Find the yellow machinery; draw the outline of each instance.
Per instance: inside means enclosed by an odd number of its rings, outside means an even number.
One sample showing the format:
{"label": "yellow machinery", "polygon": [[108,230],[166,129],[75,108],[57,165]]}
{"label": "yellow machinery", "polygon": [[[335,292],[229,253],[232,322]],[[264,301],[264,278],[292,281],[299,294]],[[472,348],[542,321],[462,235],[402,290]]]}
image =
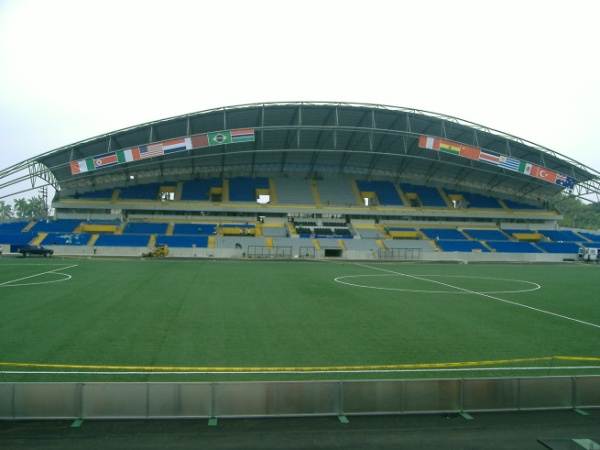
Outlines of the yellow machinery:
{"label": "yellow machinery", "polygon": [[161,244],[153,248],[150,252],[144,253],[143,252],[142,257],[156,258],[160,258],[168,256],[169,252],[169,247],[165,244]]}

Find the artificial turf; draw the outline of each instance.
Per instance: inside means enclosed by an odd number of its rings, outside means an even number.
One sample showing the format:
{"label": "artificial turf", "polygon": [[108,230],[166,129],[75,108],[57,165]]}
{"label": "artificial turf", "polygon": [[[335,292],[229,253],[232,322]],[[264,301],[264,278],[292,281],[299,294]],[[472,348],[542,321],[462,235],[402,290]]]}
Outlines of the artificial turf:
{"label": "artificial turf", "polygon": [[349,379],[588,374],[600,374],[600,305],[598,301],[600,266],[570,263],[553,265],[517,264],[424,264],[280,261],[49,259],[4,258],[0,263],[0,381],[176,381]]}

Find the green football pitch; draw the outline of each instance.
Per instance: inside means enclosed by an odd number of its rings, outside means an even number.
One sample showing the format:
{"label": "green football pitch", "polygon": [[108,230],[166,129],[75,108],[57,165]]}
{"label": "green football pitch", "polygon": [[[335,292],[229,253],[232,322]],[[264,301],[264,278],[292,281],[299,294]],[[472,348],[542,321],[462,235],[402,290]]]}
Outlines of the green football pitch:
{"label": "green football pitch", "polygon": [[264,261],[19,258],[3,258],[0,263],[0,381],[222,381],[441,378],[600,374],[600,266],[580,264],[426,264],[359,262],[302,262]]}

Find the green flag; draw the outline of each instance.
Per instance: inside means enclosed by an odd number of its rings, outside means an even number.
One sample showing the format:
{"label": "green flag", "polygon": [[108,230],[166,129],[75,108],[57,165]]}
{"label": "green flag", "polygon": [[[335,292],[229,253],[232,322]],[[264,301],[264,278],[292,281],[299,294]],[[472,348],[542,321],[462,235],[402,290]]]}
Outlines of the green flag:
{"label": "green flag", "polygon": [[220,131],[222,132],[210,133],[208,135],[208,141],[210,146],[220,145],[224,144],[228,144],[231,143],[231,132],[229,131]]}
{"label": "green flag", "polygon": [[85,164],[88,172],[89,171],[93,170],[96,168],[94,163],[94,159],[92,158],[88,158],[86,159],[85,160]]}
{"label": "green flag", "polygon": [[518,172],[530,175],[532,164],[524,162],[525,161],[520,161],[519,164]]}

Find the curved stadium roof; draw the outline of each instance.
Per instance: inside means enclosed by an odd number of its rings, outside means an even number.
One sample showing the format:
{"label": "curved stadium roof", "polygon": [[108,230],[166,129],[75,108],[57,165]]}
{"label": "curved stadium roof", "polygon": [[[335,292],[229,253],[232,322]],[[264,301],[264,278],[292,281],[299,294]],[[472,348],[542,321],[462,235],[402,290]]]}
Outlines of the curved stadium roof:
{"label": "curved stadium roof", "polygon": [[[534,200],[550,198],[566,189],[579,196],[600,193],[600,173],[566,156],[511,135],[454,117],[407,108],[366,104],[314,102],[287,102],[251,104],[213,109],[160,120],[116,131],[50,151],[0,172],[0,190],[26,178],[42,178],[57,189],[88,190],[126,181],[132,175],[139,179],[159,176],[165,179],[190,179],[196,177],[272,176],[333,177],[350,177],[364,179],[381,179],[439,186]],[[28,174],[18,178],[13,175],[26,170]]]}

